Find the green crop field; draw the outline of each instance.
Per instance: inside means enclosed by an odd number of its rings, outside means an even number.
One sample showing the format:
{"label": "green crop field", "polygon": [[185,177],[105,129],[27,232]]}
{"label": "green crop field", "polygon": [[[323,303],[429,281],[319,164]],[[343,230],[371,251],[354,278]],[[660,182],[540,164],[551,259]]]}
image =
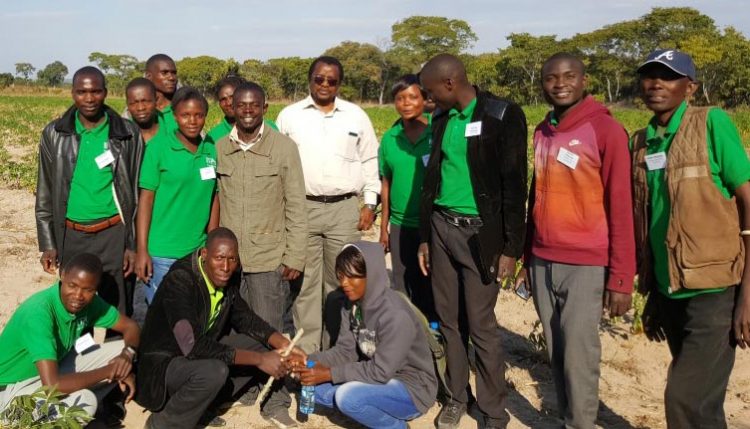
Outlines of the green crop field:
{"label": "green crop field", "polygon": [[[46,124],[64,112],[72,104],[69,96],[64,93],[60,95],[0,95],[0,186],[34,190],[36,177],[36,152],[41,131]],[[650,113],[642,109],[617,107],[612,110],[615,118],[623,124],[629,133],[643,127],[649,119]],[[398,117],[392,106],[373,106],[364,108],[373,123],[377,135],[381,136],[393,123]],[[729,112],[738,128],[744,145],[750,148],[750,109],[742,109]],[[548,109],[545,105],[525,107],[530,137],[536,124],[542,120]],[[216,104],[212,102],[206,124],[207,131],[221,120],[221,112]],[[107,103],[117,112],[123,111],[125,103],[123,98],[110,98]],[[275,119],[285,104],[274,103],[269,106],[267,117]]]}

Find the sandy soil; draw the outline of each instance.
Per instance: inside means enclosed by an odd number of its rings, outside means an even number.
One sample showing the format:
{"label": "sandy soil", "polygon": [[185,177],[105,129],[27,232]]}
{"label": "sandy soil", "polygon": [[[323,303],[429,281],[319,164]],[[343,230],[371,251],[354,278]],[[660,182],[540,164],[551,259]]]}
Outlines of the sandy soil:
{"label": "sandy soil", "polygon": [[[601,334],[603,350],[600,392],[599,426],[609,429],[646,428],[664,428],[662,397],[669,359],[667,345],[650,343],[641,335],[630,335],[627,319],[619,323],[602,325]],[[549,367],[534,349],[528,338],[533,331],[536,317],[532,302],[524,302],[510,293],[502,292],[495,310],[502,334],[507,361],[506,377],[511,387],[507,407],[512,417],[510,428],[547,428],[560,427],[554,416],[556,408],[554,390]],[[39,265],[33,209],[34,196],[25,191],[0,189],[0,250],[4,256],[0,261],[0,330],[18,304],[31,294],[51,284],[55,279],[42,271]],[[725,407],[730,428],[750,429],[750,351],[738,350],[736,363],[729,385]],[[230,428],[257,428],[270,426],[260,416],[256,407],[232,408],[224,415]],[[301,426],[308,428],[339,427],[358,427],[337,413],[320,413]],[[143,427],[147,414],[134,403],[129,405],[124,427],[131,428]],[[411,428],[431,428],[439,409],[435,405],[428,414],[411,423]],[[461,422],[461,428],[476,428],[478,422],[468,415]]]}

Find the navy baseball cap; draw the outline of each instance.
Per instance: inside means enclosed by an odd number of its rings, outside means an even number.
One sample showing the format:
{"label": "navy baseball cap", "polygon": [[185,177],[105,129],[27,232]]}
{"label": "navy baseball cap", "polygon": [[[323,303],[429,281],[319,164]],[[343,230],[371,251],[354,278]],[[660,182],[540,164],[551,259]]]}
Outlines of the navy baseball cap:
{"label": "navy baseball cap", "polygon": [[641,74],[646,66],[656,63],[664,65],[678,74],[687,77],[692,81],[696,81],[696,71],[694,63],[691,57],[686,53],[675,50],[660,49],[654,51],[649,54],[645,62],[642,63],[636,71]]}

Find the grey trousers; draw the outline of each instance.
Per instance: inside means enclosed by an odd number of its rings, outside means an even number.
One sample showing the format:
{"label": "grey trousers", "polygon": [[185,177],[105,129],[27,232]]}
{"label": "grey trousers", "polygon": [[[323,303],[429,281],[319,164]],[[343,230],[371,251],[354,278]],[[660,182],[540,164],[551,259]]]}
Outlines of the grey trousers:
{"label": "grey trousers", "polygon": [[565,428],[593,429],[597,418],[601,347],[598,329],[602,314],[606,268],[599,266],[572,265],[548,261],[534,256],[530,264],[530,279],[535,307],[542,323],[555,385],[560,416],[565,419]]}
{"label": "grey trousers", "polygon": [[[275,271],[256,273],[243,273],[240,289],[240,294],[254,312],[279,332],[282,332],[284,325],[284,314],[289,293],[289,282],[282,280],[280,268]],[[288,409],[291,405],[291,397],[283,380],[276,380],[267,399],[261,406],[261,415],[266,416],[273,415],[275,410],[282,408]],[[256,382],[251,385],[249,390],[251,394],[259,394],[263,384],[260,379],[256,377]]]}
{"label": "grey trousers", "polygon": [[[120,354],[125,346],[122,339],[105,343],[84,354],[77,354],[74,349],[68,353],[59,364],[58,370],[61,375],[94,370],[107,365],[109,361]],[[61,402],[71,406],[75,405],[82,407],[89,415],[94,416],[99,403],[116,384],[112,383],[100,383],[95,386],[68,394]],[[0,392],[0,411],[4,410],[12,401],[17,396],[32,394],[42,386],[41,378],[37,376],[13,384],[7,385],[4,391]]]}
{"label": "grey trousers", "polygon": [[[335,320],[340,317],[340,306],[337,310],[335,305],[326,305],[326,301],[338,295],[334,293],[338,288],[338,282],[335,276],[335,260],[343,245],[357,241],[361,236],[357,228],[359,217],[359,204],[356,196],[336,203],[322,203],[307,200],[308,222],[308,238],[304,276],[300,292],[294,303],[293,313],[295,327],[304,329],[304,333],[298,345],[308,354],[331,346],[331,337],[338,335],[338,326],[330,326],[336,324]],[[328,318],[334,319],[330,324],[323,321]]]}

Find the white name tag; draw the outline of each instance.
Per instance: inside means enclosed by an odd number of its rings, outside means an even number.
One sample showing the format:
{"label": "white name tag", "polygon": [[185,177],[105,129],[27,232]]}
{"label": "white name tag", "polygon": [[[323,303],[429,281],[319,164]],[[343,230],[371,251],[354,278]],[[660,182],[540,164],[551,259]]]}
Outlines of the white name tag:
{"label": "white name tag", "polygon": [[468,137],[477,136],[481,134],[482,123],[483,122],[479,121],[477,122],[473,122],[466,125],[465,132],[465,137]]}
{"label": "white name tag", "polygon": [[667,157],[665,152],[659,152],[654,154],[646,155],[645,158],[646,163],[649,171],[664,169],[666,166],[667,161]]}
{"label": "white name tag", "polygon": [[99,169],[101,169],[108,165],[112,164],[114,161],[114,157],[111,151],[110,150],[106,150],[105,152],[95,158],[95,161]]}
{"label": "white name tag", "polygon": [[422,158],[423,165],[426,167],[428,165],[430,157],[430,154],[425,154],[427,155],[423,155]]}
{"label": "white name tag", "polygon": [[201,180],[208,180],[215,179],[216,177],[216,172],[214,167],[210,166],[209,167],[205,167],[200,169],[200,172]]}
{"label": "white name tag", "polygon": [[93,347],[97,345],[96,344],[91,334],[87,333],[76,340],[75,344],[75,348],[76,352],[80,354]]}
{"label": "white name tag", "polygon": [[574,170],[576,167],[579,160],[579,156],[568,150],[563,147],[561,147],[557,157],[557,161],[570,168]]}

